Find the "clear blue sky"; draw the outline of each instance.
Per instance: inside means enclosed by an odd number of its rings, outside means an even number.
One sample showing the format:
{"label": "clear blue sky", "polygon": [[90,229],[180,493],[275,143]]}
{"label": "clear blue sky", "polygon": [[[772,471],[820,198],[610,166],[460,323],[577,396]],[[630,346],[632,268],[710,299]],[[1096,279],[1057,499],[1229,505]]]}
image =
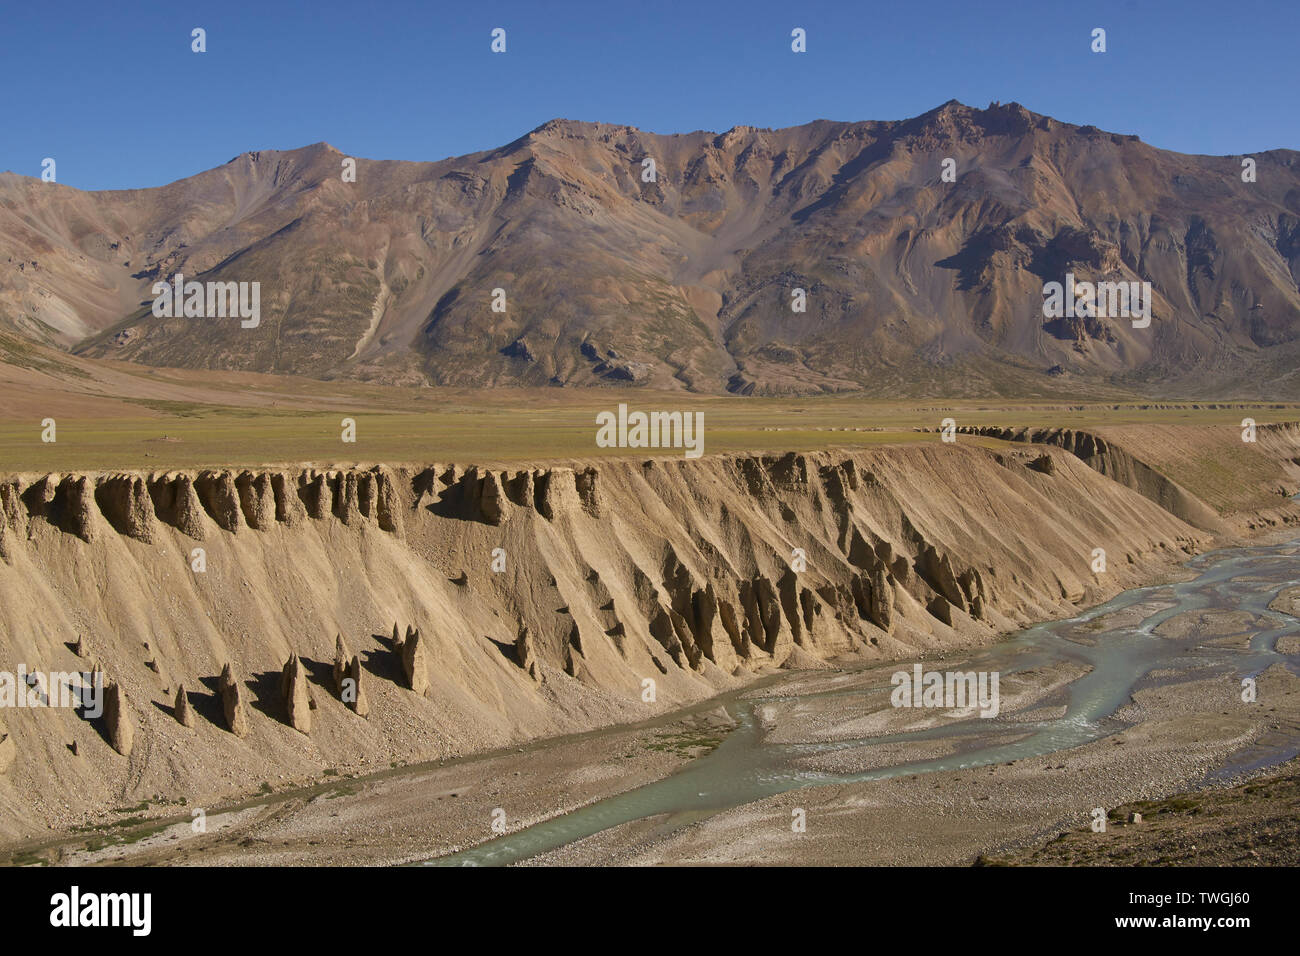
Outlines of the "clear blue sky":
{"label": "clear blue sky", "polygon": [[[816,120],[896,119],[916,115],[954,98],[974,106],[1013,101],[1066,121],[1139,135],[1153,145],[1190,153],[1237,154],[1277,147],[1300,148],[1296,68],[1300,37],[1300,0],[1089,0],[891,0],[887,2],[608,0],[597,2],[403,2],[319,0],[205,3],[80,0],[68,3],[8,1],[0,18],[0,71],[5,89],[0,168],[37,177],[43,157],[56,158],[59,182],[87,189],[159,185],[223,163],[246,150],[290,148],[321,141],[366,158],[431,160],[505,144],[552,117],[623,123],[662,133],[747,126],[780,127]],[[492,27],[507,29],[507,53],[495,56],[488,48]],[[1108,53],[1094,55],[1089,48],[1092,28],[1106,28]],[[807,29],[808,53],[790,52],[790,31]],[[207,53],[190,52],[190,30],[207,29]]]}

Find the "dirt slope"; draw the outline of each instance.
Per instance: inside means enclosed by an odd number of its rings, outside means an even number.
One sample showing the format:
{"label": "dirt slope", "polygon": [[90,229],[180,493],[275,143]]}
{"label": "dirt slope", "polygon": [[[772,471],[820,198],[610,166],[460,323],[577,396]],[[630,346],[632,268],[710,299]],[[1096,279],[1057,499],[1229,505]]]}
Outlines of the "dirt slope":
{"label": "dirt slope", "polygon": [[[816,666],[826,659],[911,657],[929,648],[975,643],[1150,580],[1211,537],[1057,447],[942,445],[938,442],[849,453],[664,459],[506,472],[451,466],[150,475],[20,476],[0,485],[5,518],[0,543],[0,665],[50,671],[85,671],[95,659],[124,691],[135,740],[128,757],[111,749],[107,729],[66,710],[8,710],[5,715],[16,758],[0,779],[0,836],[13,837],[160,794],[200,804],[256,790],[263,781],[308,780],[328,768],[370,769],[650,716],[779,666]],[[338,633],[359,658],[371,714],[363,720],[337,699],[330,671]],[[280,693],[280,670],[291,654],[301,655],[314,704],[309,735],[291,729]],[[390,643],[394,623],[419,627],[425,645],[428,692],[415,694]],[[216,680],[228,662],[245,693],[250,733],[241,739],[226,730]],[[172,704],[182,682],[197,718],[189,729],[173,719]],[[1109,555],[1105,575],[1090,570],[1095,547]],[[206,550],[207,572],[191,571],[193,548]],[[656,701],[642,701],[646,678],[656,681]],[[802,549],[807,567],[792,571],[795,549]]]}

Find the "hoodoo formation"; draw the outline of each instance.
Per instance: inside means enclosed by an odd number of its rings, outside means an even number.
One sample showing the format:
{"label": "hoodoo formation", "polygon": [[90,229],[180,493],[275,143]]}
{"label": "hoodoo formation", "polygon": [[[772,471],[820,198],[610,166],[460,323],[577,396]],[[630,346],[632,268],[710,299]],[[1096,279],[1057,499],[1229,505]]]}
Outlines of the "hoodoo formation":
{"label": "hoodoo formation", "polygon": [[313,706],[301,660],[297,654],[292,654],[285,663],[282,672],[280,689],[285,705],[289,725],[303,734],[311,733],[311,710]]}
{"label": "hoodoo formation", "polygon": [[341,694],[342,698],[351,708],[356,715],[363,718],[368,716],[370,711],[369,701],[363,683],[362,671],[359,657],[353,656],[348,667],[348,671]]}
{"label": "hoodoo formation", "polygon": [[238,680],[231,664],[227,663],[223,668],[220,677],[220,697],[226,728],[237,737],[246,737],[249,732],[249,723],[245,708],[244,692]]}
{"label": "hoodoo formation", "polygon": [[183,683],[177,690],[173,707],[174,715],[178,723],[186,727],[194,727],[194,716]]}
{"label": "hoodoo formation", "polygon": [[[125,794],[185,790],[206,801],[234,797],[284,773],[308,777],[330,767],[428,759],[623,721],[635,721],[739,685],[774,668],[913,657],[934,649],[985,643],[1032,622],[1064,615],[1155,577],[1222,534],[1296,521],[1300,507],[1280,494],[1270,507],[1211,507],[1142,456],[1147,451],[1234,440],[1230,429],[1069,431],[984,428],[963,431],[952,445],[938,438],[855,451],[626,460],[507,470],[452,466],[43,475],[0,482],[3,536],[1,633],[8,658],[46,661],[50,670],[82,670],[83,633],[99,633],[95,651],[114,678],[107,686],[104,740],[72,713],[7,714],[0,755],[25,767],[16,789],[70,783],[81,807],[103,809]],[[1290,494],[1299,489],[1300,428],[1264,428],[1242,462]],[[0,823],[10,837],[32,832],[49,822],[32,801]],[[164,761],[140,757],[183,740],[185,759]],[[189,558],[195,540],[204,543],[206,567],[196,572]],[[1105,575],[1089,566],[1095,548],[1111,556]],[[51,751],[38,743],[52,734],[78,745]],[[641,698],[646,677],[657,683],[654,703]]]}

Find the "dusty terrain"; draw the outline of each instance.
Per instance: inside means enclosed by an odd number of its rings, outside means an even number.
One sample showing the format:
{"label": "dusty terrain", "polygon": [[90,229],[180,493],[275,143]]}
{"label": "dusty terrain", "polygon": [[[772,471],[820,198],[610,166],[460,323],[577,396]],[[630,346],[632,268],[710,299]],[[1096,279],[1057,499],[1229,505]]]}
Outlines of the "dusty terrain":
{"label": "dusty terrain", "polygon": [[[1300,680],[1276,667],[1260,681],[1261,707],[1244,707],[1221,678],[1148,683],[1114,719],[1117,732],[1091,744],[1049,755],[970,769],[792,791],[691,821],[668,815],[651,816],[526,860],[527,865],[784,864],[807,865],[1130,864],[1284,864],[1297,862],[1294,771],[1231,788],[1222,783],[1186,794],[1232,754],[1270,736],[1300,737]],[[645,724],[547,740],[504,751],[353,777],[331,776],[308,788],[285,787],[240,804],[206,808],[205,828],[195,832],[191,804],[123,808],[112,825],[11,844],[6,851],[16,863],[120,863],[162,865],[401,864],[445,855],[664,777],[715,747],[734,726],[721,707],[708,703]],[[962,712],[913,712],[887,707],[888,666],[779,675],[738,696],[759,702],[765,742],[808,743],[862,735],[868,743],[799,763],[807,769],[849,773],[960,751],[952,742],[876,746],[869,737],[959,721]],[[1023,670],[1007,683],[999,732],[1009,741],[1028,732],[1021,727],[1063,711],[1063,681],[1079,675],[1069,667]],[[927,657],[927,667],[965,667],[963,653]],[[1097,834],[1087,826],[1095,806],[1107,811],[1108,830]],[[790,831],[791,810],[806,813],[807,832]],[[1144,822],[1126,826],[1129,811],[1141,812]],[[795,711],[780,702],[806,694]]]}
{"label": "dusty terrain", "polygon": [[[1251,526],[1294,522],[1300,507],[1279,495],[1267,511],[1210,511],[1194,494],[1115,445],[1100,456],[1052,431],[1046,444],[963,435],[952,445],[924,432],[906,444],[811,454],[591,461],[540,469],[499,470],[453,466],[29,475],[2,484],[0,648],[5,661],[47,671],[85,671],[97,662],[122,692],[133,739],[124,748],[113,726],[64,709],[7,710],[3,732],[11,758],[0,780],[3,838],[15,846],[116,819],[126,807],[160,818],[180,805],[211,807],[351,776],[661,716],[782,670],[909,659],[987,643],[1035,621],[1070,615],[1125,588],[1166,578],[1186,556]],[[370,711],[362,718],[341,701],[330,673],[338,634],[356,656]],[[295,730],[280,687],[280,668],[296,653],[304,663],[312,726]],[[1288,483],[1296,431],[1284,428],[1245,451]],[[247,735],[232,734],[217,679],[228,663],[241,692]],[[420,628],[423,664],[414,680],[392,638],[393,626]],[[181,684],[193,719],[184,727],[173,711]],[[653,762],[636,770],[640,781],[671,770],[671,763]],[[553,793],[515,800],[540,814]],[[1094,547],[1110,555],[1104,575],[1091,570]],[[1056,673],[1025,692],[1049,691],[1066,677]],[[196,548],[203,548],[206,571],[191,570]]]}
{"label": "dusty terrain", "polygon": [[[498,808],[505,833],[667,775],[714,744],[730,725],[724,714],[706,707],[696,713],[644,725],[546,740],[523,748],[360,775],[329,774],[311,787],[301,788],[279,782],[267,794],[229,805],[199,808],[189,803],[164,802],[120,809],[109,823],[11,844],[3,852],[15,864],[252,865],[396,865],[440,856],[491,838]],[[202,830],[195,830],[195,810],[204,809]]]}
{"label": "dusty terrain", "polygon": [[[1063,452],[1052,476],[982,447],[934,442],[870,452],[617,463],[505,473],[436,465],[416,473],[386,469],[319,472],[27,478],[0,487],[7,515],[0,580],[7,597],[0,621],[7,659],[48,671],[86,670],[94,660],[124,689],[137,729],[131,755],[115,754],[97,728],[67,710],[16,710],[6,715],[20,758],[4,778],[7,832],[84,821],[86,813],[180,791],[203,803],[277,779],[436,757],[649,716],[716,693],[774,666],[799,666],[838,654],[900,658],[928,648],[980,642],[1152,578],[1210,538]],[[310,735],[285,724],[277,676],[292,652],[305,661],[317,706]],[[363,720],[340,703],[327,677],[339,634],[361,661],[372,714]],[[420,627],[428,648],[428,693],[410,691],[391,643],[393,624]],[[237,739],[223,725],[214,681],[228,662],[246,684],[252,733]],[[183,683],[200,719],[192,729],[172,717],[173,697]],[[523,669],[515,643],[525,626],[539,667],[538,680]],[[1091,574],[1092,546],[1115,555],[1107,576]],[[205,551],[206,571],[190,570],[195,547]],[[646,678],[656,681],[655,702],[641,701]],[[1013,521],[1023,528],[1014,540],[1000,532]],[[791,569],[799,548],[807,569]]]}
{"label": "dusty terrain", "polygon": [[[1300,734],[1300,681],[1279,667],[1260,684],[1271,705],[1254,711],[1242,708],[1224,681],[1195,681],[1141,690],[1117,717],[1136,724],[1117,735],[1068,751],[997,766],[893,778],[864,785],[831,785],[789,792],[732,809],[679,828],[664,828],[664,820],[653,818],[603,833],[530,861],[534,865],[721,865],[725,864],[860,865],[968,865],[987,858],[1016,863],[1125,862],[1195,862],[1196,835],[1175,835],[1134,852],[1139,837],[1118,829],[1126,811],[1201,784],[1205,773],[1238,749],[1278,725]],[[1268,861],[1295,865],[1296,821],[1282,822],[1288,806],[1283,793],[1256,808],[1250,800],[1214,798],[1236,813],[1237,833],[1253,832],[1260,844],[1276,835]],[[885,758],[915,760],[915,751],[882,754],[868,747],[851,768],[848,755],[838,755],[839,770],[865,769]],[[1113,821],[1105,834],[1093,834],[1088,825],[1094,807],[1106,809]],[[1064,830],[1078,831],[1040,851],[1015,852],[1017,847],[1032,847]],[[806,832],[792,832],[791,813],[796,808],[806,811]],[[1212,825],[1218,847],[1233,838],[1220,820]],[[1233,858],[1218,852],[1203,862],[1235,862],[1248,855],[1249,845]],[[1042,685],[1042,701],[1053,702],[1049,680]]]}
{"label": "dusty terrain", "polygon": [[[1300,859],[1300,764],[1293,760],[1278,773],[1230,788],[1185,792],[1163,800],[1137,801],[1112,809],[1106,832],[1076,831],[1063,834],[1043,845],[1022,852],[980,861],[989,865],[1106,866],[1295,866]],[[1134,812],[1141,816],[1141,822],[1126,823]]]}

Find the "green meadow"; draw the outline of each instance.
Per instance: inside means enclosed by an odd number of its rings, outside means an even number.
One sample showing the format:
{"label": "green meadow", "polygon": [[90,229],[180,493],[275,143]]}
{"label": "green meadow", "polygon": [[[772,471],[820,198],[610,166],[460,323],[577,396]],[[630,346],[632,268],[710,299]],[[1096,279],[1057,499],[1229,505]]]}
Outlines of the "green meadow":
{"label": "green meadow", "polygon": [[[301,401],[318,407],[256,407],[139,399],[116,399],[111,414],[97,415],[92,409],[56,420],[56,442],[43,443],[40,420],[0,420],[0,473],[134,470],[294,464],[455,462],[495,464],[680,454],[678,449],[597,448],[596,415],[625,401],[631,410],[704,412],[704,453],[772,452],[936,440],[918,428],[936,428],[949,416],[960,425],[987,424],[1086,428],[1128,424],[1237,425],[1248,414],[1260,422],[1300,420],[1300,406],[1261,405],[1255,408],[1128,405],[1068,405],[1030,402],[948,403],[937,401],[894,403],[840,396],[793,399],[693,395],[679,392],[502,390],[472,393],[420,389]],[[356,443],[342,441],[344,418],[355,420]]]}

